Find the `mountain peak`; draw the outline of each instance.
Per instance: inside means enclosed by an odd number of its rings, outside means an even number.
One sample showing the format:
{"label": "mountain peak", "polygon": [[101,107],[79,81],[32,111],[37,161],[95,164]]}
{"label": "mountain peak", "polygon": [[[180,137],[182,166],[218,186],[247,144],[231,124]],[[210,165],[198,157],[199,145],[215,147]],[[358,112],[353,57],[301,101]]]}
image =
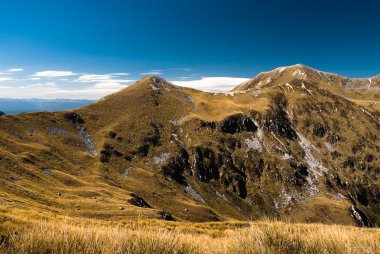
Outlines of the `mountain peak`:
{"label": "mountain peak", "polygon": [[[168,82],[163,78],[158,76],[146,76],[139,80],[133,84],[122,90],[117,93],[116,94],[123,93],[127,91],[138,89],[150,89],[157,90],[172,87],[170,86],[174,86]],[[115,94],[111,94],[111,96],[114,96]]]}
{"label": "mountain peak", "polygon": [[255,77],[248,81],[234,88],[232,91],[242,91],[252,89],[259,89],[270,86],[274,86],[288,83],[294,80],[300,79],[326,88],[330,87],[343,88],[364,88],[371,89],[380,87],[380,82],[377,76],[370,78],[359,78],[351,79],[337,74],[321,71],[305,65],[303,64],[296,64],[289,66],[279,67],[270,71],[260,73]]}

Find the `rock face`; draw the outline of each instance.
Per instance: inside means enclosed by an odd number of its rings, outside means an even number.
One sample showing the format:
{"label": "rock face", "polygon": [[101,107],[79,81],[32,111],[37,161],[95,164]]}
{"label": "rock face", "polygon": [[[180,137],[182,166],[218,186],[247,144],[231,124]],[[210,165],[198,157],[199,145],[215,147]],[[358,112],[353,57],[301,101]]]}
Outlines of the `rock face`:
{"label": "rock face", "polygon": [[257,127],[251,119],[247,117],[242,114],[237,114],[229,117],[224,120],[220,123],[221,131],[225,133],[233,134],[244,131],[251,132],[257,131]]}
{"label": "rock face", "polygon": [[195,176],[201,181],[206,182],[212,179],[216,179],[219,177],[219,173],[218,168],[216,164],[215,156],[214,152],[210,149],[208,148],[196,147],[194,148],[193,149],[194,158],[193,165],[193,169],[192,171]]}
{"label": "rock face", "polygon": [[275,103],[270,113],[267,115],[266,120],[266,126],[270,131],[278,133],[280,136],[290,140],[294,140],[297,138],[297,134],[291,126],[291,122],[286,111],[288,102],[287,101],[283,94],[277,94],[273,99]]}
{"label": "rock face", "polygon": [[[26,175],[52,189],[51,193],[57,193],[56,186],[63,186],[68,190],[74,182],[78,186],[86,182],[88,188],[104,188],[103,193],[120,201],[114,207],[125,204],[124,214],[134,209],[141,209],[152,218],[173,219],[199,221],[222,220],[226,218],[245,219],[258,219],[264,216],[285,218],[300,222],[309,221],[348,224],[356,223],[360,226],[380,226],[380,112],[377,108],[378,89],[369,88],[363,93],[365,81],[350,80],[339,76],[320,72],[304,66],[292,66],[261,74],[226,94],[211,94],[174,86],[157,77],[147,78],[121,91],[84,108],[67,113],[41,113],[38,117],[39,125],[30,120],[31,116],[4,117],[0,119],[0,146],[12,151],[0,155],[0,171],[5,175],[24,182]],[[49,174],[40,169],[54,168],[54,174]],[[26,147],[32,150],[27,154],[18,154]],[[59,181],[62,176],[69,178],[51,185],[45,183]],[[34,135],[26,131],[24,126],[32,127]],[[88,178],[97,180],[88,184]],[[376,82],[369,87],[379,87]],[[307,215],[301,211],[310,211]]]}
{"label": "rock face", "polygon": [[128,202],[133,205],[136,206],[144,208],[151,208],[151,206],[141,197],[135,194],[132,194],[132,200],[131,198]]}
{"label": "rock face", "polygon": [[89,154],[97,155],[94,142],[92,137],[87,130],[84,125],[85,123],[82,117],[79,115],[75,113],[67,113],[63,115],[65,119],[71,121],[75,126],[78,134],[82,142],[84,148],[86,152],[91,153]]}
{"label": "rock face", "polygon": [[172,221],[174,221],[175,220],[172,215],[168,212],[161,212],[160,214],[163,220]]}

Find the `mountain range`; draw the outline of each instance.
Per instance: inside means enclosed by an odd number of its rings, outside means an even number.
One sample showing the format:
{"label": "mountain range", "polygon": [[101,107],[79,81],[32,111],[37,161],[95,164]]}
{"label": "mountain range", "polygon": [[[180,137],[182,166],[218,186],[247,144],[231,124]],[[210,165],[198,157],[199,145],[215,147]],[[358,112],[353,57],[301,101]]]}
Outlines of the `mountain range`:
{"label": "mountain range", "polygon": [[266,217],[284,219],[297,222],[315,222],[378,227],[380,220],[380,76],[362,79],[352,79],[316,70],[304,65],[294,65],[265,72],[225,93],[209,93],[173,85],[159,77],[147,77],[124,89],[90,104],[71,111],[42,112],[0,116],[0,204],[2,208],[32,216],[38,213],[51,214],[55,216],[118,220],[137,217],[202,222],[208,221],[251,220]]}
{"label": "mountain range", "polygon": [[93,102],[92,100],[83,100],[61,99],[18,99],[0,98],[0,111],[7,114],[18,114],[28,112],[28,113],[32,112],[45,111],[55,111],[72,109],[81,107],[89,104]]}

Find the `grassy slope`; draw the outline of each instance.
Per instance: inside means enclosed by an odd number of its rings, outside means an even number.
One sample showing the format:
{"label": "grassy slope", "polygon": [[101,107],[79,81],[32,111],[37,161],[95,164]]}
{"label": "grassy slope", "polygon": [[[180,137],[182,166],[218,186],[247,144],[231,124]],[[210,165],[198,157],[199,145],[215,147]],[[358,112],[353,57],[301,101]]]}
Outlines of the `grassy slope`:
{"label": "grassy slope", "polygon": [[[16,116],[0,116],[0,252],[11,253],[110,253],[248,253],[380,253],[379,229],[363,229],[347,226],[298,224],[270,221],[247,222],[247,219],[258,219],[264,216],[285,218],[289,222],[307,222],[352,225],[356,224],[349,211],[353,203],[374,219],[378,219],[375,200],[370,200],[370,205],[364,205],[356,200],[356,183],[374,191],[379,184],[376,168],[378,160],[371,162],[372,171],[368,169],[346,168],[342,166],[348,157],[360,158],[358,162],[364,162],[367,154],[379,155],[376,146],[377,139],[370,135],[379,131],[373,119],[355,104],[359,103],[375,115],[378,93],[347,91],[349,100],[327,94],[320,87],[336,94],[338,90],[325,84],[318,88],[306,82],[311,95],[295,81],[289,81],[292,88],[277,84],[255,91],[214,95],[190,89],[181,89],[165,84],[159,89],[152,88],[153,78],[147,78],[124,90],[76,111],[83,119],[86,127],[92,136],[98,153],[109,143],[124,156],[136,150],[146,136],[154,134],[155,130],[151,123],[159,124],[161,145],[150,148],[146,157],[134,153],[131,162],[113,155],[108,163],[101,163],[98,156],[85,151],[74,124],[64,119],[65,112],[25,114]],[[255,175],[247,187],[250,197],[244,200],[229,189],[223,189],[216,179],[206,183],[198,181],[188,172],[184,173],[186,180],[208,203],[199,202],[186,193],[183,186],[160,173],[160,165],[155,164],[153,158],[163,153],[173,156],[178,152],[178,145],[171,134],[177,134],[188,150],[197,146],[206,146],[217,152],[220,137],[232,137],[239,140],[259,136],[247,133],[226,134],[200,127],[201,122],[218,124],[232,114],[252,115],[252,110],[264,132],[263,153],[250,155],[255,160],[264,159],[266,167],[258,180]],[[273,98],[280,93],[286,96],[289,104],[287,110],[293,126],[312,142],[319,151],[313,155],[332,171],[315,182],[320,191],[317,195],[309,196],[307,187],[292,186],[277,177],[291,177],[291,171],[280,150],[285,150],[302,163],[305,159],[304,152],[296,141],[290,141],[264,128],[266,117],[270,116],[276,103]],[[295,197],[280,215],[273,207],[273,200],[280,202],[283,189]],[[324,145],[336,133],[344,140],[333,144],[334,149],[342,155],[334,159]],[[129,204],[133,193],[142,197],[154,208],[142,208]],[[317,137],[312,134],[317,122],[329,128],[328,135]],[[166,222],[160,221],[160,211],[170,211],[180,222]],[[232,158],[237,159],[248,154],[243,142],[242,147],[233,151]],[[333,174],[338,174],[342,182],[350,183],[348,187],[338,187]],[[215,190],[224,195],[228,202],[215,195]],[[130,167],[134,169],[124,178],[124,170]],[[108,137],[111,130],[117,134],[115,138]],[[326,180],[333,182],[332,187],[327,187]],[[348,199],[337,196],[337,192],[345,195]],[[362,148],[354,153],[354,147]],[[177,119],[176,125],[169,123]],[[217,220],[225,222],[203,222]]]}
{"label": "grassy slope", "polygon": [[343,253],[380,253],[380,231],[376,229],[366,229],[353,227],[333,225],[328,226],[319,224],[293,224],[271,221],[260,221],[253,223],[230,222],[226,223],[176,223],[140,220],[116,224],[86,221],[79,222],[67,221],[47,221],[43,220],[33,223],[24,220],[22,226],[10,222],[0,225],[1,232],[0,241],[0,252],[5,253],[221,253]]}
{"label": "grassy slope", "polygon": [[[341,165],[351,149],[358,141],[355,135],[377,129],[370,118],[346,101],[341,102],[340,108],[350,108],[355,117],[348,121],[337,114],[331,121],[326,118],[333,113],[328,111],[324,114],[314,114],[316,120],[327,123],[332,129],[336,121],[346,129],[342,135],[345,139],[345,143],[339,143],[334,146],[343,156],[335,161],[322,145],[328,138],[316,139],[311,135],[313,126],[305,124],[311,113],[298,105],[312,105],[313,101],[335,103],[334,99],[318,94],[318,98],[306,97],[304,89],[294,93],[288,88],[274,86],[266,88],[260,92],[213,95],[190,89],[181,89],[164,84],[162,89],[151,88],[152,78],[146,78],[133,86],[76,111],[84,119],[86,127],[92,135],[99,153],[105,143],[111,143],[119,151],[125,154],[137,149],[142,138],[154,132],[151,123],[161,123],[160,141],[163,145],[150,149],[147,157],[139,157],[129,162],[121,158],[112,157],[110,163],[100,163],[98,157],[85,152],[74,125],[64,119],[65,112],[26,114],[17,116],[0,116],[0,161],[1,184],[0,193],[0,206],[8,213],[15,211],[36,216],[35,211],[60,217],[66,215],[72,217],[117,220],[139,216],[146,218],[160,218],[159,212],[164,210],[173,213],[179,220],[204,221],[259,218],[265,215],[276,216],[271,197],[279,194],[286,183],[273,181],[274,173],[265,173],[259,184],[253,183],[247,187],[254,194],[255,200],[250,204],[223,189],[217,189],[229,199],[231,203],[225,202],[214,194],[212,188],[219,188],[218,183],[212,181],[210,185],[196,181],[187,175],[188,182],[203,196],[207,204],[195,200],[185,192],[183,187],[160,173],[160,166],[152,163],[152,158],[163,153],[168,153],[174,156],[178,150],[171,134],[177,133],[188,148],[204,144],[216,151],[220,135],[209,130],[199,128],[199,121],[217,122],[232,114],[239,113],[249,114],[252,109],[264,118],[274,104],[272,98],[280,91],[287,96],[291,108],[290,115],[296,128],[301,130],[323,153],[317,156],[333,169],[335,165]],[[316,222],[350,224],[355,223],[349,211],[351,204],[350,200],[336,199],[336,193],[330,191],[320,182],[321,194],[313,198],[302,198],[300,203],[292,210],[284,212],[283,216],[301,222]],[[269,165],[279,165],[278,169],[286,173],[288,165],[280,159],[276,148],[286,143],[283,148],[290,149],[295,157],[302,158],[302,150],[295,144],[282,139],[278,142],[276,136],[265,133],[266,150],[265,161]],[[146,209],[134,206],[128,203],[133,192],[142,196],[154,209]],[[361,172],[349,173],[345,170],[339,169],[342,180],[350,181],[349,176],[360,182],[367,179]],[[234,152],[233,157],[243,157],[246,150],[242,148]],[[114,131],[122,142],[109,138],[109,131]],[[135,168],[127,178],[122,175],[125,169],[131,167]],[[244,133],[234,135],[242,140],[251,137]],[[178,126],[173,126],[170,121],[184,118]],[[51,126],[65,132],[48,133]],[[52,168],[52,175],[43,172],[48,168]],[[373,185],[379,184],[377,178],[373,176]],[[351,193],[347,190],[341,190],[346,197]],[[376,154],[371,147],[366,153]],[[292,187],[289,191],[301,191]],[[351,126],[356,126],[356,130],[350,130]],[[264,190],[271,195],[262,194]]]}
{"label": "grassy slope", "polygon": [[[214,212],[190,198],[181,187],[171,184],[159,174],[157,168],[147,169],[143,160],[133,164],[136,169],[126,178],[120,176],[125,167],[118,168],[117,164],[110,169],[99,162],[98,158],[85,152],[72,124],[64,120],[64,112],[45,113],[26,114],[14,116],[3,116],[1,120],[1,129],[0,170],[1,174],[0,203],[6,209],[18,208],[62,215],[108,219],[142,216],[158,219],[160,210],[173,210],[184,219],[197,220],[215,220]],[[179,96],[184,97],[183,91],[161,98],[159,113],[150,109],[154,104],[154,98],[150,98],[151,89],[148,78],[116,95],[112,95],[94,104],[79,110],[79,114],[90,124],[86,126],[96,142],[98,152],[107,138],[108,133],[111,129],[124,136],[137,139],[146,134],[150,122],[167,122],[172,119],[179,119],[183,115],[189,114],[191,119],[197,116],[192,113],[191,104]],[[186,95],[194,96],[198,104],[202,105],[209,98],[214,99],[206,108],[201,106],[201,118],[210,119],[217,110],[221,112],[219,99],[224,99],[222,103],[229,106],[230,111],[223,110],[224,114],[239,112],[241,108],[248,107],[235,99],[222,96],[214,96],[188,89]],[[142,209],[127,203],[132,192],[139,194],[157,209]],[[224,217],[223,210],[227,210],[225,219],[232,217],[244,219],[242,215],[219,201],[218,205],[227,207],[221,211],[220,219]],[[51,127],[57,128],[57,133],[52,134],[47,130]],[[52,169],[52,175],[44,173],[43,169]],[[129,130],[139,130],[134,132]]]}

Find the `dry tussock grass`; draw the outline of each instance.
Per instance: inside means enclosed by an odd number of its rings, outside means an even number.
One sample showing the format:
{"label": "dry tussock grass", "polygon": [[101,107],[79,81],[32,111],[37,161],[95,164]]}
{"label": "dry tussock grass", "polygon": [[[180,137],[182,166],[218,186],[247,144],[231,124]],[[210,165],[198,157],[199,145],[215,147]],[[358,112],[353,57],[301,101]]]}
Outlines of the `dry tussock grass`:
{"label": "dry tussock grass", "polygon": [[242,228],[225,224],[217,226],[194,224],[192,228],[179,222],[177,228],[170,224],[168,228],[162,223],[152,223],[116,225],[93,224],[85,223],[80,224],[64,222],[42,222],[27,226],[1,226],[0,252],[5,253],[149,253],[380,253],[380,229],[368,229],[334,225],[321,225],[291,224],[280,222],[263,221],[251,224]]}

